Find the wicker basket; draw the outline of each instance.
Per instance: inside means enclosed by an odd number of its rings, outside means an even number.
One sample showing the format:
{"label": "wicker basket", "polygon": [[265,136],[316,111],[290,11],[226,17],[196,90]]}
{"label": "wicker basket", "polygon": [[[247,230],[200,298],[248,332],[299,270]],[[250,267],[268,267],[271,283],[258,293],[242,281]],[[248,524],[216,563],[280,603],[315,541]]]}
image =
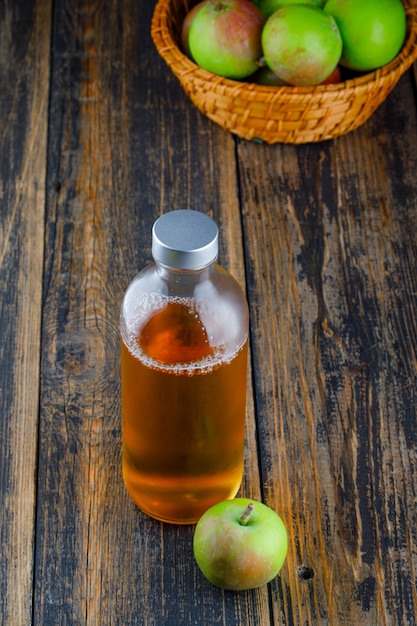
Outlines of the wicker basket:
{"label": "wicker basket", "polygon": [[179,80],[185,92],[201,112],[223,128],[245,139],[263,141],[269,143],[300,143],[315,142],[333,138],[350,132],[365,122],[386,98],[403,74],[417,58],[417,0],[403,0],[407,15],[407,31],[406,40],[401,51],[393,61],[378,70],[338,84],[312,87],[269,87],[222,78],[199,67],[182,52],[179,45],[181,28],[184,17],[197,0],[158,0],[154,11],[150,34],[159,53]]}

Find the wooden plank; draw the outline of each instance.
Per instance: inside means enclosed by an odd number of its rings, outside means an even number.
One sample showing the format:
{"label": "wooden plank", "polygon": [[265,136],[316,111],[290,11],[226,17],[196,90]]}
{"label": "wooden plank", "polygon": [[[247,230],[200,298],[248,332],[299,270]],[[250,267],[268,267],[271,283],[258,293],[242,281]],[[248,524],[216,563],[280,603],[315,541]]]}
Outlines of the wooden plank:
{"label": "wooden plank", "polygon": [[414,226],[417,220],[417,121],[411,74],[406,76],[369,122],[353,134],[318,145],[268,147],[239,142],[238,151],[248,261],[256,379],[263,480],[266,500],[282,514],[290,533],[289,557],[280,577],[272,584],[274,624],[350,624],[373,625],[414,624],[417,611],[416,577],[417,565],[417,484],[416,480],[417,442],[416,354],[417,350],[417,240]]}
{"label": "wooden plank", "polygon": [[31,3],[5,0],[0,9],[0,146],[0,344],[0,493],[0,624],[26,626],[31,622],[36,480],[41,308],[45,195],[50,16],[52,3],[39,1]]}
{"label": "wooden plank", "polygon": [[[270,624],[267,588],[246,594],[227,594],[205,582],[193,560],[191,544],[193,528],[164,525],[146,517],[134,506],[124,488],[121,475],[118,311],[123,292],[137,271],[150,261],[150,236],[153,220],[162,212],[176,208],[197,208],[215,216],[221,227],[221,260],[244,283],[243,258],[233,139],[207,121],[192,107],[154,49],[149,32],[153,3],[134,0],[104,1],[58,0],[55,9],[47,211],[47,237],[41,403],[38,531],[35,608],[35,624],[189,625],[194,624]],[[253,406],[249,398],[246,471],[243,493],[259,499],[260,493]]]}

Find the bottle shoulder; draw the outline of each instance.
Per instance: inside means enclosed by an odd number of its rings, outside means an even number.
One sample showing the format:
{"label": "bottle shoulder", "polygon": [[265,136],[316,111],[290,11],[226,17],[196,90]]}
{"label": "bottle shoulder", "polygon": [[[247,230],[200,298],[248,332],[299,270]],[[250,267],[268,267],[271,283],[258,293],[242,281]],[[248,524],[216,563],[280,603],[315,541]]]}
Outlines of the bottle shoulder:
{"label": "bottle shoulder", "polygon": [[146,267],[136,275],[128,286],[123,299],[140,299],[150,293],[158,293],[167,297],[192,299],[196,300],[226,298],[231,298],[246,305],[246,300],[243,290],[235,278],[223,267],[217,263],[198,271],[178,271],[153,263]]}
{"label": "bottle shoulder", "polygon": [[214,343],[227,343],[238,348],[246,339],[248,334],[249,318],[248,306],[243,290],[233,276],[223,267],[216,263],[205,269],[195,272],[173,271],[155,264],[148,265],[134,278],[126,290],[121,309],[121,333],[136,334],[140,328],[151,316],[170,302],[180,302],[196,311],[207,328]]}

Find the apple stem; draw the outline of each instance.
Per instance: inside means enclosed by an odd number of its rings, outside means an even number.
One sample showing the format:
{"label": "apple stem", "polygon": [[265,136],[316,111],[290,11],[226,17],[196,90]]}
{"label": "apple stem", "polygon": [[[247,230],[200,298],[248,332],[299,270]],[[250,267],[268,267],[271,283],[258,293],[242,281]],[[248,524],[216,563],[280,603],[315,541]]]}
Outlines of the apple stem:
{"label": "apple stem", "polygon": [[244,526],[246,526],[247,525],[251,515],[252,515],[254,509],[254,505],[251,501],[242,513],[240,517],[239,518],[239,523]]}

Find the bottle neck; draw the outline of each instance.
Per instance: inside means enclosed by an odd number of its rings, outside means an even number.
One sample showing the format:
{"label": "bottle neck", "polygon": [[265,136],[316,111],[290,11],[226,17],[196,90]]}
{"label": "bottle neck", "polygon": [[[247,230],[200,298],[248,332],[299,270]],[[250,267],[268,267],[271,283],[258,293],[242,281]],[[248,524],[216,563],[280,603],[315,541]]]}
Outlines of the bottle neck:
{"label": "bottle neck", "polygon": [[177,297],[193,297],[196,286],[212,279],[215,266],[215,261],[201,269],[185,270],[166,266],[155,260],[156,270],[157,274],[167,285],[169,295],[174,295]]}

